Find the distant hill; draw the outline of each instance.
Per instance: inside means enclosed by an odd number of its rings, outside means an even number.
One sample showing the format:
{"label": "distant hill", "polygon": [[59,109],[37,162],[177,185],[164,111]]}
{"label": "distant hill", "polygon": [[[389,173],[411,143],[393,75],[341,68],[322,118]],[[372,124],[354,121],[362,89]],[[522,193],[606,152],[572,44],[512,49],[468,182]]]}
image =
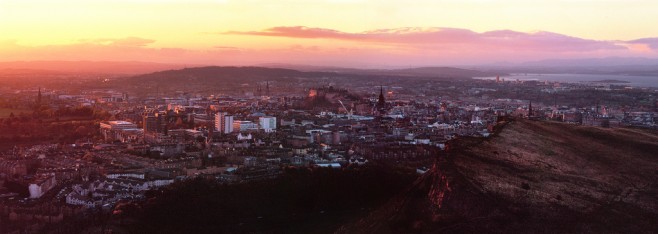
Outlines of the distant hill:
{"label": "distant hill", "polygon": [[388,72],[402,76],[429,76],[452,77],[487,77],[499,75],[499,74],[474,70],[465,69],[450,67],[418,67],[420,68],[399,69],[387,71]]}
{"label": "distant hill", "polygon": [[[235,90],[236,87],[242,90],[254,90],[253,84],[266,81],[275,82],[285,82],[312,81],[319,78],[328,78],[335,82],[350,82],[388,78],[402,79],[413,78],[425,78],[449,80],[455,78],[463,78],[486,74],[481,72],[455,68],[424,68],[393,70],[380,70],[336,69],[323,71],[302,71],[285,68],[255,67],[214,66],[200,67],[161,71],[147,74],[137,75],[120,81],[115,85],[126,85],[142,89],[146,87],[162,89],[180,89],[181,87],[192,88],[196,90],[205,90],[206,88],[221,89],[229,88]],[[245,87],[239,87],[242,83]]]}
{"label": "distant hill", "polygon": [[658,156],[658,133],[631,129],[604,129],[545,122],[515,121],[508,124],[498,135],[488,139],[462,138],[451,143],[455,150],[441,155],[433,168],[416,181],[411,188],[379,209],[359,221],[343,226],[337,233],[651,233],[658,229]]}
{"label": "distant hill", "polygon": [[370,75],[402,76],[425,77],[457,78],[488,77],[499,75],[506,75],[490,72],[450,67],[423,67],[399,69],[364,69],[339,67],[319,66],[296,65],[290,64],[264,64],[261,66],[269,67],[294,69],[302,71],[312,71],[333,72],[343,74]]}
{"label": "distant hill", "polygon": [[238,67],[228,66],[224,67],[216,66],[209,66],[207,67],[202,67],[188,68],[176,70],[169,70],[134,76],[128,81],[133,83],[152,82],[156,82],[160,83],[165,82],[172,85],[181,85],[193,83],[214,84],[220,85],[229,83],[234,84],[238,84],[251,82],[268,81],[283,81],[287,80],[290,81],[294,78],[303,77],[308,78],[315,77],[330,76],[335,74],[323,72],[303,72],[291,69],[256,67]]}
{"label": "distant hill", "polygon": [[193,76],[201,78],[226,77],[246,76],[247,77],[288,77],[312,75],[318,76],[323,74],[319,73],[301,72],[296,70],[290,69],[277,68],[255,67],[247,66],[243,67],[227,66],[209,66],[205,67],[198,67],[175,70],[171,70],[156,72],[134,77],[139,79],[146,78],[159,78],[175,76]]}
{"label": "distant hill", "polygon": [[51,73],[84,74],[105,74],[128,75],[142,74],[165,70],[183,68],[189,65],[142,62],[130,61],[125,62],[103,61],[15,61],[11,62],[0,62],[0,70],[17,71],[27,72],[28,71],[35,71],[39,74],[48,73],[53,72]]}

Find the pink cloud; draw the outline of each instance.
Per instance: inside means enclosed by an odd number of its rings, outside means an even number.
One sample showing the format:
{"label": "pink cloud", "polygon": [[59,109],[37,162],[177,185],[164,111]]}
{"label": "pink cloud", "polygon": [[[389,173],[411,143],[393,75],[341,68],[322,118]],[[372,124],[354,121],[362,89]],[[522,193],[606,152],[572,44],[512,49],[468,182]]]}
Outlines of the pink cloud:
{"label": "pink cloud", "polygon": [[258,31],[250,31],[244,32],[234,31],[222,33],[229,34],[295,38],[318,39],[330,39],[360,42],[370,42],[406,45],[413,47],[420,45],[433,45],[439,48],[443,46],[460,46],[465,45],[484,49],[507,50],[540,51],[545,52],[587,52],[601,50],[625,50],[625,47],[610,41],[602,41],[580,38],[549,32],[526,33],[507,30],[491,31],[480,33],[465,29],[449,28],[411,28],[385,29],[355,33],[348,33],[330,29],[302,27],[297,25],[296,27],[276,27]]}
{"label": "pink cloud", "polygon": [[[219,44],[202,49],[158,47],[153,43],[157,40],[137,37],[86,39],[70,45],[23,46],[14,41],[0,42],[0,61],[33,60],[73,60],[142,61],[183,64],[251,65],[261,63],[296,63],[314,65],[348,66],[348,67],[465,65],[499,62],[518,62],[558,58],[597,58],[614,56],[625,57],[658,57],[658,38],[646,38],[629,41],[604,41],[581,38],[544,31],[529,33],[506,30],[489,31],[480,33],[465,29],[451,28],[406,28],[374,30],[357,33],[349,33],[331,29],[300,27],[277,27],[258,31],[240,32],[236,31],[203,35],[212,40],[219,35],[223,36],[232,35],[252,36],[263,44],[268,45],[266,49],[248,48],[241,44]],[[297,40],[268,40],[269,37],[297,38]],[[341,43],[328,42],[327,40],[335,40]]]}
{"label": "pink cloud", "polygon": [[654,50],[658,50],[658,37],[655,37],[651,38],[645,38],[628,41],[628,43],[633,44],[641,44],[645,45]]}

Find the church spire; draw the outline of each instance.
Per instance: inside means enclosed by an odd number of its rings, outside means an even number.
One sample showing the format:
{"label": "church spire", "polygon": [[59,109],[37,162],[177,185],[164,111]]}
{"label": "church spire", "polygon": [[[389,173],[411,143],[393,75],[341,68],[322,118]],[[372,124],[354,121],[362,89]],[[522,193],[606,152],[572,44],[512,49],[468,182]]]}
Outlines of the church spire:
{"label": "church spire", "polygon": [[381,108],[382,107],[385,105],[385,97],[383,93],[383,86],[380,86],[380,94],[378,100],[378,104]]}
{"label": "church spire", "polygon": [[531,102],[530,100],[529,105],[528,117],[533,116],[532,104],[532,100]]}

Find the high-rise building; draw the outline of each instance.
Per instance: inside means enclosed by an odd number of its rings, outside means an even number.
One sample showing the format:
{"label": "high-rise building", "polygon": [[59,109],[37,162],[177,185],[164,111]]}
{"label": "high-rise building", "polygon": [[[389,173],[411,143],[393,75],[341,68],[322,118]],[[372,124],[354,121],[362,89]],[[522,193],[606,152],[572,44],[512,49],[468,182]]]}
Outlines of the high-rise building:
{"label": "high-rise building", "polygon": [[218,112],[215,116],[215,129],[220,132],[225,134],[233,132],[234,128],[233,127],[234,121],[234,117],[225,112]]}
{"label": "high-rise building", "polygon": [[260,117],[259,120],[260,127],[266,131],[266,132],[270,132],[276,129],[276,117],[264,116],[266,117]]}

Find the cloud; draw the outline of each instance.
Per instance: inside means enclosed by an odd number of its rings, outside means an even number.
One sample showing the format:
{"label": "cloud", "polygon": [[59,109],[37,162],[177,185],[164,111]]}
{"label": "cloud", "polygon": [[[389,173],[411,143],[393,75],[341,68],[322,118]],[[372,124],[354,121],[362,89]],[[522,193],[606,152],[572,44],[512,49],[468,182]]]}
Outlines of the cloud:
{"label": "cloud", "polygon": [[[218,36],[225,37],[234,36],[249,37],[250,43],[255,42],[262,46],[255,48],[240,44],[236,37],[231,40],[218,40],[218,43],[206,48],[166,47],[159,47],[155,39],[137,37],[84,39],[72,44],[64,45],[26,46],[16,41],[0,41],[0,60],[5,61],[28,60],[67,60],[144,61],[169,63],[237,65],[250,65],[262,63],[294,63],[314,65],[355,66],[413,66],[466,65],[499,62],[520,62],[545,59],[566,58],[638,57],[658,57],[658,38],[645,38],[627,41],[606,41],[586,39],[556,33],[541,31],[531,33],[506,30],[475,32],[467,29],[451,28],[403,28],[374,30],[355,33],[323,28],[299,27],[274,27],[259,31],[236,31],[208,34],[203,34],[210,42]],[[292,38],[296,40],[281,40],[281,38]]]}
{"label": "cloud", "polygon": [[639,44],[647,46],[653,50],[658,50],[658,37],[655,37],[651,38],[645,38],[628,41],[628,43],[633,44]]}
{"label": "cloud", "polygon": [[358,35],[354,34],[350,34],[341,32],[336,30],[319,28],[312,28],[300,26],[294,27],[275,27],[267,29],[260,31],[249,31],[245,32],[241,31],[229,31],[222,34],[248,35],[263,36],[281,37],[304,38],[319,38],[342,39],[355,39],[357,38],[350,38]]}
{"label": "cloud", "polygon": [[148,39],[137,37],[128,37],[124,38],[107,38],[87,39],[83,39],[78,41],[86,44],[104,45],[124,47],[142,47],[146,46],[155,42],[156,41],[152,39]]}
{"label": "cloud", "polygon": [[541,31],[533,33],[528,33],[505,30],[491,31],[480,33],[465,29],[451,28],[407,28],[385,29],[355,33],[349,33],[331,29],[296,26],[294,27],[274,27],[259,31],[230,31],[221,34],[296,38],[313,39],[328,39],[349,41],[406,45],[413,47],[420,45],[432,45],[438,48],[449,46],[470,46],[474,48],[501,50],[515,50],[549,52],[588,52],[602,50],[624,50],[628,48],[611,41],[602,41],[580,38],[554,33]]}
{"label": "cloud", "polygon": [[95,60],[118,61],[135,60],[156,61],[160,62],[167,61],[171,61],[183,55],[188,55],[183,59],[192,59],[195,55],[191,50],[180,48],[150,48],[149,46],[157,40],[134,37],[127,37],[125,38],[107,38],[85,39],[78,40],[79,43],[59,45],[31,46],[20,45],[15,41],[7,41],[1,45],[0,56],[4,61],[19,60]]}

